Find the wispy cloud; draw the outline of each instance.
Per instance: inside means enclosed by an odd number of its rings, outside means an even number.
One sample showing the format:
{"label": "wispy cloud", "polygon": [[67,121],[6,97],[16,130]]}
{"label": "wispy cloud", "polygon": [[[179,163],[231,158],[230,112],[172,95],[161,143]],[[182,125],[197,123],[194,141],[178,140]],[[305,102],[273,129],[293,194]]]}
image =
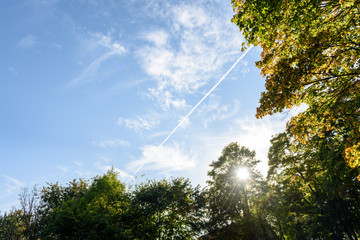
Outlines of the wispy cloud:
{"label": "wispy cloud", "polygon": [[10,72],[12,72],[15,76],[19,75],[19,74],[15,68],[14,67],[10,67],[8,68]]}
{"label": "wispy cloud", "polygon": [[105,173],[111,169],[115,171],[118,175],[124,182],[130,179],[131,179],[135,178],[130,174],[125,171],[110,165],[104,165],[100,163],[96,163],[98,164],[95,164],[98,169]]}
{"label": "wispy cloud", "polygon": [[0,200],[1,208],[0,210],[2,214],[6,211],[10,211],[17,207],[19,203],[18,199],[18,195],[22,188],[26,186],[27,185],[23,182],[15,178],[9,176],[5,174],[0,174]]}
{"label": "wispy cloud", "polygon": [[166,32],[164,27],[146,32],[142,35],[148,43],[137,51],[137,55],[145,72],[157,81],[157,86],[149,89],[149,94],[153,96],[159,102],[162,107],[167,109],[171,107],[179,108],[187,106],[184,95],[196,92],[205,85],[218,73],[217,71],[226,63],[233,60],[240,53],[241,35],[225,22],[229,20],[222,16],[215,16],[219,13],[208,11],[195,5],[178,5],[166,7],[166,10],[162,10],[160,15],[169,19]]}
{"label": "wispy cloud", "polygon": [[169,146],[160,146],[162,147],[151,145],[147,145],[142,148],[142,157],[139,159],[128,164],[128,168],[134,171],[141,167],[142,170],[160,170],[166,172],[178,171],[187,169],[192,168],[196,166],[195,155],[190,156],[190,155],[185,153],[185,151],[181,149],[179,145]]}
{"label": "wispy cloud", "polygon": [[127,172],[116,167],[113,166],[115,165],[110,165],[111,160],[106,157],[102,156],[100,157],[100,161],[95,162],[95,167],[103,173],[105,173],[111,169],[115,171],[121,179],[125,182],[129,180],[134,178],[134,176],[133,176]]}
{"label": "wispy cloud", "polygon": [[18,42],[17,47],[22,48],[32,48],[37,42],[37,38],[35,36],[29,35],[25,37]]}
{"label": "wispy cloud", "polygon": [[63,49],[62,48],[62,46],[60,44],[56,43],[51,43],[50,46],[59,50]]}
{"label": "wispy cloud", "polygon": [[74,171],[76,175],[80,178],[89,178],[93,177],[94,173],[93,172],[83,168],[81,169],[77,169]]}
{"label": "wispy cloud", "polygon": [[109,148],[107,147],[113,148],[123,146],[130,146],[130,143],[126,141],[117,138],[115,139],[111,139],[99,141],[93,141],[92,144],[96,146],[98,146],[104,148]]}
{"label": "wispy cloud", "polygon": [[167,131],[160,131],[162,132],[157,132],[152,134],[148,136],[148,139],[151,139],[149,140],[160,137],[164,137],[170,133]]}
{"label": "wispy cloud", "polygon": [[83,166],[83,164],[81,162],[75,161],[73,163],[78,166]]}
{"label": "wispy cloud", "polygon": [[241,104],[238,100],[234,100],[231,104],[225,105],[222,103],[220,97],[218,97],[213,95],[208,99],[207,103],[204,103],[198,110],[197,115],[203,118],[203,125],[206,129],[207,128],[209,124],[215,121],[219,120],[221,121],[235,116],[239,113]]}
{"label": "wispy cloud", "polygon": [[0,175],[3,179],[3,186],[1,186],[3,193],[1,197],[0,195],[0,199],[3,198],[5,198],[9,196],[15,192],[17,192],[21,189],[20,188],[25,186],[25,184],[19,180],[4,174],[0,174]]}
{"label": "wispy cloud", "polygon": [[127,128],[132,129],[137,132],[141,131],[142,130],[150,130],[154,128],[160,124],[160,122],[158,114],[154,113],[149,113],[142,116],[138,116],[134,118],[130,118],[130,119],[120,117],[116,123],[116,124],[120,126],[124,124]]}
{"label": "wispy cloud", "polygon": [[69,167],[61,165],[57,166],[57,168],[63,172],[68,172],[69,171]]}
{"label": "wispy cloud", "polygon": [[92,76],[96,73],[101,65],[108,59],[113,56],[119,56],[125,53],[125,49],[120,43],[114,42],[110,36],[108,36],[98,33],[94,34],[92,34],[93,38],[91,41],[92,41],[95,46],[95,48],[99,46],[105,47],[106,51],[105,53],[98,57],[94,60],[84,69],[80,75],[71,81],[66,85],[66,88],[72,87],[80,84],[84,84],[90,81]]}
{"label": "wispy cloud", "polygon": [[147,94],[146,95],[150,97],[152,99],[157,101],[160,107],[164,110],[168,110],[171,108],[179,109],[184,108],[188,106],[185,99],[175,98],[171,92],[172,91],[167,90],[163,90],[163,86],[158,88],[150,88]]}
{"label": "wispy cloud", "polygon": [[[258,166],[259,171],[266,177],[268,168],[267,161],[268,163],[267,155],[270,144],[270,139],[277,133],[284,131],[286,122],[288,118],[284,119],[284,116],[276,116],[259,120],[251,117],[231,119],[221,132],[215,131],[197,131],[190,133],[184,134],[185,139],[188,139],[187,145],[180,146],[175,144],[171,146],[164,145],[162,146],[147,145],[141,148],[142,156],[138,159],[128,164],[127,168],[136,173],[148,170],[155,170],[165,174],[176,171],[185,170],[193,170],[196,165],[201,171],[199,179],[205,184],[206,174],[206,170],[211,162],[219,157],[223,148],[231,142],[237,142],[241,145],[256,151],[256,158],[261,161]],[[201,153],[196,155],[191,153],[189,146],[196,148],[196,152]],[[228,113],[232,112],[229,109]]]}
{"label": "wispy cloud", "polygon": [[66,86],[68,88],[77,85],[81,83],[83,84],[89,81],[90,81],[91,76],[97,71],[100,65],[110,57],[116,54],[115,53],[115,52],[110,51],[101,56],[92,62],[91,63],[78,77],[74,79]]}
{"label": "wispy cloud", "polygon": [[202,143],[198,147],[198,151],[205,153],[198,157],[200,157],[199,161],[205,163],[209,164],[211,160],[217,159],[220,155],[223,148],[231,142],[237,142],[241,145],[247,147],[251,150],[256,150],[256,158],[261,161],[258,166],[258,168],[263,175],[266,176],[268,168],[268,160],[267,156],[270,145],[271,147],[270,140],[276,134],[284,131],[288,117],[278,116],[265,117],[264,119],[256,119],[250,116],[243,118],[234,119],[227,123],[227,127],[222,132],[214,134],[208,132],[203,134],[198,134],[192,141]]}
{"label": "wispy cloud", "polygon": [[73,162],[75,166],[72,166],[71,170],[75,173],[78,178],[90,178],[97,174],[94,172],[92,168],[89,168],[89,164],[88,163],[84,164],[83,162],[77,161],[73,161]]}
{"label": "wispy cloud", "polygon": [[144,38],[148,41],[152,43],[156,46],[161,47],[161,46],[165,46],[168,44],[169,34],[163,30],[159,29],[154,31],[145,33]]}

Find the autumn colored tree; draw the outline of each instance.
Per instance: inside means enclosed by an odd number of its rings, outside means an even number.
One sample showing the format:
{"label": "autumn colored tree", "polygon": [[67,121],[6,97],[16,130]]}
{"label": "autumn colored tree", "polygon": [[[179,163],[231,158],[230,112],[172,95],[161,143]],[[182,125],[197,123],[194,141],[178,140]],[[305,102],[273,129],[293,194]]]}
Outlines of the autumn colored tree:
{"label": "autumn colored tree", "polygon": [[282,111],[287,108],[304,103],[308,105],[308,110],[292,119],[287,126],[296,137],[304,143],[316,135],[322,136],[332,128],[337,128],[346,133],[344,156],[351,167],[360,166],[360,38],[360,0],[307,0],[303,1],[291,0],[278,1],[266,0],[231,0],[235,13],[232,21],[238,25],[248,43],[262,48],[261,60],[256,63],[266,80],[266,91],[262,93],[256,116],[260,118],[266,115]]}

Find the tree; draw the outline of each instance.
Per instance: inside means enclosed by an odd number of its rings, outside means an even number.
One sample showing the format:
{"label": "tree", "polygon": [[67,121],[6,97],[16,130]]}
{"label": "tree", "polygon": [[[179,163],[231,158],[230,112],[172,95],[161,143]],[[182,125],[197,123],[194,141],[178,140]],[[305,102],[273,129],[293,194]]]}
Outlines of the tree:
{"label": "tree", "polygon": [[65,239],[69,237],[72,233],[74,228],[76,228],[76,224],[74,224],[75,217],[71,213],[65,214],[65,210],[70,208],[71,204],[68,203],[72,202],[76,202],[83,197],[88,190],[89,184],[85,181],[80,178],[77,182],[75,179],[71,182],[69,182],[67,186],[62,186],[57,183],[53,184],[48,183],[48,186],[43,188],[41,193],[42,209],[41,234],[41,237],[45,239]]}
{"label": "tree", "polygon": [[[210,235],[220,239],[277,239],[277,237],[268,223],[265,215],[261,213],[261,202],[266,196],[267,186],[260,173],[255,168],[259,160],[255,160],[255,152],[248,149],[235,143],[231,143],[223,149],[222,154],[217,161],[213,161],[210,165],[211,169],[208,173],[210,179],[208,182],[208,197],[209,227]],[[238,180],[236,172],[240,166],[246,168],[249,174],[249,179]]]}
{"label": "tree", "polygon": [[323,137],[315,136],[305,145],[299,143],[295,145],[297,141],[291,139],[291,135],[286,133],[277,134],[271,141],[272,145],[269,151],[269,168],[268,178],[273,189],[273,200],[271,205],[273,214],[278,223],[278,229],[285,236],[290,239],[357,239],[360,235],[360,229],[358,224],[360,220],[360,182],[356,180],[358,169],[350,168],[343,159],[344,143],[339,132],[328,131]]}
{"label": "tree", "polygon": [[102,176],[98,176],[90,181],[79,180],[71,182],[66,186],[60,186],[56,184],[50,184],[44,188],[41,195],[43,202],[43,217],[41,235],[43,239],[191,239],[197,236],[202,229],[205,202],[203,193],[198,187],[193,188],[188,180],[178,178],[171,181],[164,180],[158,181],[151,181],[138,185],[131,193],[118,179],[113,169]]}
{"label": "tree", "polygon": [[157,181],[149,181],[136,187],[133,193],[131,211],[131,228],[135,238],[136,239],[193,239],[199,234],[202,229],[202,225],[204,214],[205,201],[203,193],[198,187],[193,188],[188,180],[181,178],[176,178],[169,181],[165,180]]}
{"label": "tree", "polygon": [[14,240],[23,239],[25,238],[24,233],[24,226],[22,223],[22,214],[21,210],[13,210],[8,213],[4,213],[4,215],[0,215],[0,239],[9,240]]}
{"label": "tree", "polygon": [[0,215],[0,239],[11,240],[23,239],[30,240],[35,240],[39,239],[40,223],[41,218],[40,205],[38,197],[38,192],[35,186],[30,192],[26,187],[22,189],[19,195],[20,204],[21,208],[12,210],[8,213],[4,213],[4,215]]}
{"label": "tree", "polygon": [[263,0],[232,0],[235,15],[232,21],[238,25],[248,43],[262,48],[261,60],[256,63],[266,80],[266,91],[262,93],[256,116],[260,118],[268,114],[272,114],[302,103],[309,105],[308,110],[292,119],[288,126],[294,135],[304,142],[316,135],[323,136],[325,132],[329,130],[329,126],[338,127],[347,132],[348,137],[344,148],[345,159],[351,167],[360,166],[360,39],[360,0],[338,0],[334,1],[326,0],[308,0],[304,1],[288,0],[281,1]]}
{"label": "tree", "polygon": [[124,213],[126,213],[129,202],[129,198],[124,185],[118,180],[115,172],[111,170],[102,176],[95,177],[90,185],[82,180],[72,182],[65,187],[58,186],[58,184],[50,185],[43,189],[42,197],[46,213],[43,224],[43,229],[42,234],[45,239],[130,239],[131,236],[130,231],[124,218]]}
{"label": "tree", "polygon": [[20,211],[21,221],[24,228],[23,232],[25,239],[32,240],[37,240],[39,236],[40,225],[41,219],[41,208],[39,200],[38,191],[35,185],[31,191],[26,188],[22,189],[21,193],[19,195],[20,204],[21,208]]}

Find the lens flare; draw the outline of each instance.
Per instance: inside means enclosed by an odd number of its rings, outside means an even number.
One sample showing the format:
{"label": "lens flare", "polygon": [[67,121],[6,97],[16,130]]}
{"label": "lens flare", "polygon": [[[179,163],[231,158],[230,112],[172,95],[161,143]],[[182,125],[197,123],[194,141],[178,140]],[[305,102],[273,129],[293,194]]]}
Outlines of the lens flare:
{"label": "lens flare", "polygon": [[249,179],[250,175],[248,169],[245,167],[239,167],[236,171],[236,175],[238,179],[242,180],[246,180]]}

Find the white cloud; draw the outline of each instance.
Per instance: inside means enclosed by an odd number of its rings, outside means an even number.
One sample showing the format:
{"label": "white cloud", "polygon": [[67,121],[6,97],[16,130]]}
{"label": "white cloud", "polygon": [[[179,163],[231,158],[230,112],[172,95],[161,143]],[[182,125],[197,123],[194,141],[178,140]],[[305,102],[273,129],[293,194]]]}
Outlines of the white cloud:
{"label": "white cloud", "polygon": [[237,120],[236,125],[238,129],[239,137],[238,135],[237,141],[242,145],[247,147],[252,150],[256,151],[257,160],[258,159],[262,161],[257,168],[266,176],[267,171],[268,167],[267,164],[268,160],[267,156],[270,145],[271,147],[270,141],[272,136],[284,130],[285,122],[282,122],[277,119],[273,121],[268,118],[261,120],[249,119],[241,120]]}
{"label": "white cloud", "polygon": [[116,52],[109,51],[111,52],[108,52],[99,57],[88,65],[86,69],[84,69],[82,73],[76,78],[71,81],[66,87],[71,87],[79,84],[82,83],[82,84],[88,82],[93,74],[97,71],[100,65],[110,57],[116,54],[114,53]]}
{"label": "white cloud", "polygon": [[122,169],[115,168],[115,171],[119,174],[120,178],[128,180],[129,179],[135,178],[134,177],[125,171],[121,170]]}
{"label": "white cloud", "polygon": [[114,42],[110,36],[106,36],[97,32],[96,34],[92,34],[93,38],[90,42],[92,46],[90,48],[95,48],[101,46],[106,48],[106,52],[99,56],[94,60],[84,69],[80,75],[71,81],[67,84],[66,88],[86,83],[90,81],[92,76],[96,73],[102,64],[112,56],[120,56],[126,52],[124,47],[120,43]]}
{"label": "white cloud", "polygon": [[0,200],[1,210],[0,208],[1,213],[7,212],[13,210],[14,208],[18,208],[18,195],[23,187],[27,186],[26,185],[25,183],[15,178],[9,176],[5,174],[0,174]]}
{"label": "white cloud", "polygon": [[190,122],[189,118],[183,119],[186,117],[182,117],[182,118],[178,120],[178,124],[182,123],[181,124],[179,127],[182,129],[185,129],[189,127],[191,124],[191,120]]}
{"label": "white cloud", "polygon": [[35,36],[29,35],[25,37],[18,42],[17,47],[22,48],[30,48],[34,46],[36,44],[37,40]]}
{"label": "white cloud", "polygon": [[157,132],[152,134],[148,136],[148,139],[151,139],[159,137],[164,137],[168,135],[170,133],[167,131],[160,131],[162,132]]}
{"label": "white cloud", "polygon": [[76,161],[72,162],[78,166],[82,166],[84,165],[80,162]]}
{"label": "white cloud", "polygon": [[69,171],[69,167],[60,165],[56,167],[61,170],[63,172],[68,172]]}
{"label": "white cloud", "polygon": [[272,136],[285,130],[286,119],[282,121],[278,115],[273,117],[269,117],[262,119],[257,119],[248,117],[243,119],[235,119],[228,125],[227,129],[221,132],[210,133],[208,132],[204,134],[196,134],[192,145],[196,147],[198,151],[203,153],[198,160],[207,168],[211,161],[216,160],[221,154],[222,149],[230,143],[233,142],[237,142],[241,145],[256,151],[256,158],[261,161],[258,166],[258,168],[263,175],[266,176],[268,168],[267,163],[268,162],[267,155],[270,144],[270,140]]}
{"label": "white cloud", "polygon": [[202,117],[203,119],[203,124],[206,129],[210,123],[219,120],[221,121],[235,116],[239,113],[241,103],[237,100],[234,100],[232,104],[226,105],[222,104],[221,100],[220,98],[213,95],[212,96],[208,98],[207,103],[205,103],[201,106],[199,108],[197,111],[197,115]]}
{"label": "white cloud", "polygon": [[185,99],[174,98],[172,93],[169,91],[163,91],[161,87],[159,88],[152,88],[148,89],[150,93],[146,94],[151,98],[157,100],[158,103],[163,110],[168,110],[172,107],[174,107],[176,109],[184,108],[188,106]]}
{"label": "white cloud", "polygon": [[167,45],[169,36],[165,31],[161,30],[155,30],[157,31],[153,31],[146,33],[146,35],[144,37],[146,40],[152,43],[156,46],[160,47],[166,45]]}
{"label": "white cloud", "polygon": [[130,179],[133,179],[134,177],[125,171],[110,165],[104,165],[98,162],[98,163],[95,164],[96,167],[104,173],[105,173],[110,170],[113,169],[123,181],[126,181]]}
{"label": "white cloud", "polygon": [[93,174],[95,174],[91,171],[84,169],[78,169],[74,171],[79,178],[89,178],[93,177]]}
{"label": "white cloud", "polygon": [[187,169],[192,168],[196,166],[195,156],[190,156],[183,151],[178,145],[171,146],[161,146],[147,145],[142,148],[142,157],[138,160],[132,162],[128,164],[128,168],[134,171],[138,169],[145,170],[162,170],[163,172],[167,172],[178,171]]}
{"label": "white cloud", "polygon": [[154,30],[141,34],[148,43],[146,44],[137,51],[137,55],[145,72],[156,80],[157,86],[149,89],[149,95],[153,96],[163,108],[167,109],[171,107],[179,108],[186,107],[186,103],[184,99],[185,95],[196,92],[213,78],[222,73],[218,72],[225,63],[234,60],[240,52],[241,36],[229,20],[228,16],[218,16],[219,12],[204,11],[204,9],[194,5],[177,5],[166,8],[160,16],[167,19],[169,32],[165,34],[164,30]]}
{"label": "white cloud", "polygon": [[1,197],[0,195],[0,199],[5,198],[16,192],[19,192],[20,188],[25,186],[25,184],[19,180],[4,174],[0,174],[1,177],[3,177],[3,184],[0,185],[0,191],[3,193]]}
{"label": "white cloud", "polygon": [[[87,178],[89,179],[95,175],[96,175],[96,172],[93,171],[93,169],[89,169],[89,164],[84,164],[81,162],[77,161],[73,161],[73,163],[77,166],[74,166],[71,170],[76,174],[77,178]],[[104,162],[104,159],[103,160]]]}
{"label": "white cloud", "polygon": [[125,48],[119,43],[113,41],[113,39],[109,36],[104,35],[100,33],[95,33],[93,35],[98,44],[103,46],[110,50],[110,51],[120,55],[124,53],[125,52]]}
{"label": "white cloud", "polygon": [[160,124],[159,116],[157,114],[153,113],[149,113],[143,116],[138,116],[134,119],[129,119],[120,117],[117,122],[116,124],[122,126],[120,125],[125,125],[127,128],[132,129],[137,132],[141,131],[142,130],[150,130],[154,128]]}
{"label": "white cloud", "polygon": [[92,144],[97,146],[105,148],[109,147],[113,148],[123,146],[129,146],[131,145],[127,142],[123,140],[116,138],[118,139],[111,139],[99,141],[93,141]]}
{"label": "white cloud", "polygon": [[200,27],[207,23],[208,19],[208,18],[203,9],[197,7],[186,5],[182,6],[179,6],[172,9],[172,13],[174,16],[175,21],[177,24],[175,25],[177,29],[181,27],[189,28]]}
{"label": "white cloud", "polygon": [[104,173],[105,173],[110,170],[113,169],[123,181],[127,181],[134,178],[135,177],[125,171],[115,167],[113,165],[109,165],[110,159],[106,158],[108,157],[101,156],[100,158],[102,161],[95,162],[95,167]]}

